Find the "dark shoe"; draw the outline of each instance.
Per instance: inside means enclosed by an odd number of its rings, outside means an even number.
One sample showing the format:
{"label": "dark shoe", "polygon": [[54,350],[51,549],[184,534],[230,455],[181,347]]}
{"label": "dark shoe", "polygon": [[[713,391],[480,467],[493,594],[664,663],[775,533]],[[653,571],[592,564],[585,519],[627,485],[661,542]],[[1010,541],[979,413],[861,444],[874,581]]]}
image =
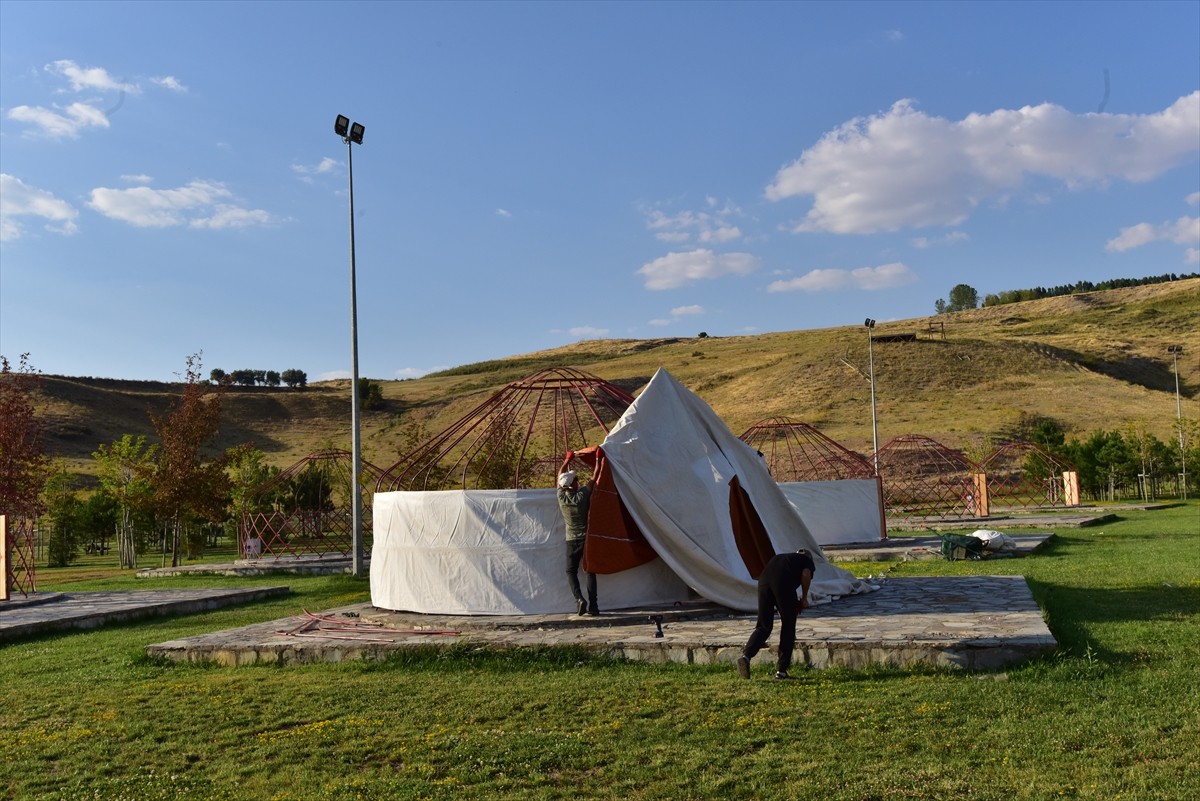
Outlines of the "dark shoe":
{"label": "dark shoe", "polygon": [[600,616],[600,611],[596,606],[592,606],[587,610],[586,614],[590,616]]}
{"label": "dark shoe", "polygon": [[750,679],[751,675],[750,666],[750,660],[744,655],[742,655],[737,658],[735,663],[739,676],[744,679]]}
{"label": "dark shoe", "polygon": [[787,672],[788,671],[778,671],[774,674],[774,678],[778,680],[787,680],[792,678]]}
{"label": "dark shoe", "polygon": [[587,602],[583,599],[577,599],[577,613],[579,616],[583,616],[587,614],[588,610]]}

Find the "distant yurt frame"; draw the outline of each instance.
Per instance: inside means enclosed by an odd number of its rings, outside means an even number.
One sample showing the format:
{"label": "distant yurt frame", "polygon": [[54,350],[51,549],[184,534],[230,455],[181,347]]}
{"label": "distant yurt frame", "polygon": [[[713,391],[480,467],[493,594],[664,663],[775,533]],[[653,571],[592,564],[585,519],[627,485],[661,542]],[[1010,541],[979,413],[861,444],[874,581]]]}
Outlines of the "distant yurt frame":
{"label": "distant yurt frame", "polygon": [[1079,505],[1078,473],[1073,465],[1032,443],[1021,441],[1013,441],[1000,446],[980,464],[980,470],[986,477],[987,494],[980,514],[986,515],[999,509],[1012,509],[1065,508]]}
{"label": "distant yurt frame", "polygon": [[759,421],[746,430],[739,438],[754,448],[762,455],[773,478],[778,482],[826,481],[848,479],[868,479],[874,476],[874,468],[863,456],[848,449],[828,437],[809,424],[797,421],[785,416],[776,416]]}
{"label": "distant yurt frame", "polygon": [[633,401],[631,393],[589,373],[570,367],[548,368],[509,384],[382,472],[375,491],[489,490],[552,487],[566,451],[599,444]]}
{"label": "distant yurt frame", "polygon": [[[351,555],[353,547],[352,453],[331,448],[308,455],[246,494],[243,503],[239,536],[239,550],[242,559],[262,559],[312,556]],[[363,553],[369,554],[372,541],[372,490],[382,471],[370,462],[361,461]],[[306,475],[312,475],[315,483],[302,485]]]}
{"label": "distant yurt frame", "polygon": [[980,515],[979,498],[986,488],[980,468],[961,452],[923,435],[902,435],[894,438],[878,450],[871,461],[878,463],[883,486],[886,512],[890,518],[923,519],[975,517]]}

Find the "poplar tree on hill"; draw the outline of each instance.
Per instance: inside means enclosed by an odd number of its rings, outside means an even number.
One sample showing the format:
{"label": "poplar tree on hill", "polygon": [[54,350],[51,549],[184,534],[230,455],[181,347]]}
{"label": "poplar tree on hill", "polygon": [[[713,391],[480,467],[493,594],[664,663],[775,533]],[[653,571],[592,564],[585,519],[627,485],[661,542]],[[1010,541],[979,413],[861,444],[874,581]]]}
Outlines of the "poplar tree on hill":
{"label": "poplar tree on hill", "polygon": [[199,520],[218,522],[224,520],[231,482],[224,469],[230,455],[222,454],[206,461],[203,449],[218,433],[224,388],[213,386],[201,380],[200,354],[195,354],[187,358],[186,380],[181,395],[172,400],[166,415],[150,414],[151,421],[161,443],[151,480],[155,507],[168,525],[171,536],[172,567],[178,566],[181,554],[182,530],[188,522]]}

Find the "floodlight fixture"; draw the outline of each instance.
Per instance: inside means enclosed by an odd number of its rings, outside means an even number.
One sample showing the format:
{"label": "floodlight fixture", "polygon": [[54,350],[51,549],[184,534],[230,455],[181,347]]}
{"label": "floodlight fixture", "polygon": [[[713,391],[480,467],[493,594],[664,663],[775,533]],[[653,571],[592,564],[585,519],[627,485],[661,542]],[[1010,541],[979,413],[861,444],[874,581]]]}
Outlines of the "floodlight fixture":
{"label": "floodlight fixture", "polygon": [[364,126],[358,123],[352,123],[346,115],[336,115],[334,131],[347,146],[348,152],[350,259],[350,299],[352,376],[351,381],[352,429],[352,573],[355,577],[363,577],[363,560],[360,407],[357,321],[355,246],[352,150],[353,144],[362,144]]}
{"label": "floodlight fixture", "polygon": [[875,327],[876,321],[870,318],[866,318],[864,322],[864,326],[869,329],[873,329]]}

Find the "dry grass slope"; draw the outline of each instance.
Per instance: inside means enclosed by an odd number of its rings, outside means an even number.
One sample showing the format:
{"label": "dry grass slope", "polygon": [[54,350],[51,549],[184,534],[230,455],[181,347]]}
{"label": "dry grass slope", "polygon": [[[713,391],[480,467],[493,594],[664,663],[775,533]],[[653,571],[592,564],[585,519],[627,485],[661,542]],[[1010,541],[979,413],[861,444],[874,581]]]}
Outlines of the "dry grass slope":
{"label": "dry grass slope", "polygon": [[[1200,279],[1040,300],[926,318],[880,323],[874,335],[916,334],[916,341],[874,343],[880,445],[901,434],[923,434],[956,447],[973,448],[990,436],[1001,436],[1030,414],[1055,418],[1072,436],[1138,424],[1168,442],[1175,434],[1175,381],[1166,345],[1183,344],[1186,354],[1179,364],[1185,418],[1197,419],[1196,390],[1200,375]],[[660,366],[706,399],[737,434],[763,418],[781,414],[813,425],[848,448],[869,451],[871,434],[867,335],[861,326],[744,336],[646,340],[601,340],[461,367],[417,380],[381,381],[385,404],[362,415],[363,458],[384,468],[393,463],[419,438],[442,429],[510,382],[550,366],[570,366],[588,371],[636,393]],[[234,388],[227,394],[220,448],[250,441],[281,467],[324,447],[349,448],[349,381],[315,384],[302,391],[283,388]],[[74,471],[92,473],[92,451],[129,433],[152,435],[147,409],[162,411],[177,385],[85,378],[44,377],[41,400],[51,454]]]}

